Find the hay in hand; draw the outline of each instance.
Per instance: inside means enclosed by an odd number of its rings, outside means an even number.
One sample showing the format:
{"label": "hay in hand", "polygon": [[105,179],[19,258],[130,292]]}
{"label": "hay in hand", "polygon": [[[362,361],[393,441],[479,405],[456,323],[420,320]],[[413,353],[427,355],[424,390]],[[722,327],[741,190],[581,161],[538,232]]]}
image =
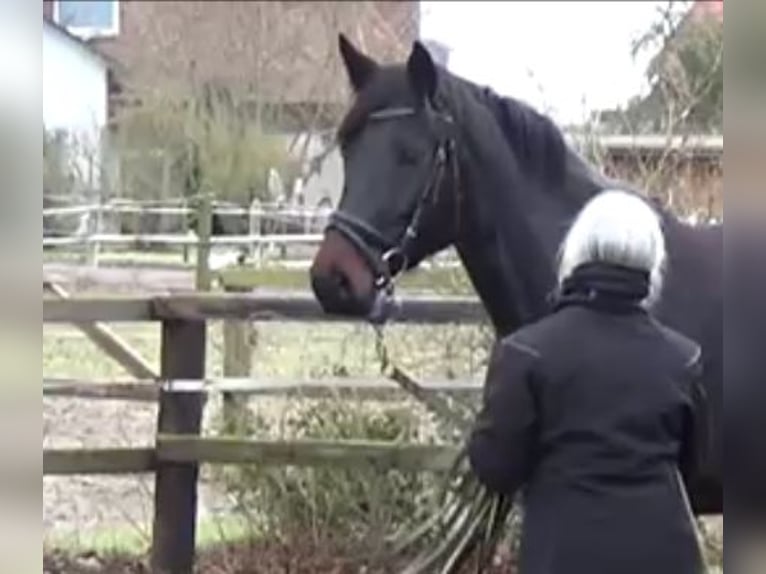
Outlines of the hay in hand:
{"label": "hay in hand", "polygon": [[415,549],[417,553],[402,574],[455,574],[465,571],[464,567],[474,561],[475,572],[483,572],[491,563],[508,524],[513,506],[513,499],[491,492],[479,482],[467,463],[466,452],[463,448],[448,476],[444,490],[441,494],[437,512],[412,532],[394,541],[394,553],[402,554]]}
{"label": "hay in hand", "polygon": [[[445,486],[440,495],[436,513],[413,531],[393,540],[393,554],[402,556],[415,551],[415,555],[402,574],[459,574],[471,559],[475,560],[475,572],[483,572],[491,563],[508,524],[513,510],[513,499],[490,491],[481,484],[468,463],[467,444],[464,444],[446,478]],[[417,382],[401,369],[390,362],[380,328],[378,334],[378,351],[381,358],[381,372],[419,401],[444,425],[465,436],[469,434],[476,412],[469,406],[425,392]]]}

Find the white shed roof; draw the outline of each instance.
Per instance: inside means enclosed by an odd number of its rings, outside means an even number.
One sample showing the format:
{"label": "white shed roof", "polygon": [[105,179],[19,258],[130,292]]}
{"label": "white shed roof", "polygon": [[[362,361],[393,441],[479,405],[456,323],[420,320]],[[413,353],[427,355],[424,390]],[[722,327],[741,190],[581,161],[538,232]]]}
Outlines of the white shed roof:
{"label": "white shed roof", "polygon": [[105,67],[109,67],[112,62],[93,46],[84,40],[66,30],[66,29],[47,18],[43,18],[43,29],[59,35],[78,49],[96,59]]}

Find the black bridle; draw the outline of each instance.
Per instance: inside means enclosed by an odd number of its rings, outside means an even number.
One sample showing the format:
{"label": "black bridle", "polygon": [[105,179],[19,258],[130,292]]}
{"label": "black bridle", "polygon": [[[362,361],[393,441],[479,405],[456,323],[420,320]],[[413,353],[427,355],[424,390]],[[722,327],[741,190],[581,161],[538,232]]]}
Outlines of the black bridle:
{"label": "black bridle", "polygon": [[[411,258],[412,247],[419,236],[421,224],[426,206],[436,201],[448,167],[453,171],[453,185],[457,186],[457,160],[455,146],[454,123],[450,115],[436,110],[430,105],[421,109],[428,113],[435,138],[430,171],[405,230],[398,238],[390,239],[367,222],[341,209],[336,209],[329,217],[327,229],[334,229],[355,246],[365,259],[374,275],[375,301],[367,319],[374,323],[384,323],[397,308],[394,290],[396,280],[407,268]],[[385,121],[418,115],[419,110],[411,107],[398,107],[379,110],[370,114],[368,121]]]}

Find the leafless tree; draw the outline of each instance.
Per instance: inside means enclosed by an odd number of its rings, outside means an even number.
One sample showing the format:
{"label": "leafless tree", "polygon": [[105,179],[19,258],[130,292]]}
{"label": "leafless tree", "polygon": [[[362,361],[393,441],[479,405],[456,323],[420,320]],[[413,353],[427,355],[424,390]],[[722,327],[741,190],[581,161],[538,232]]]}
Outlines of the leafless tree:
{"label": "leafless tree", "polygon": [[[153,18],[146,17],[147,35],[155,40],[164,50],[144,50],[134,61],[131,80],[145,111],[149,102],[161,102],[157,107],[172,110],[173,120],[156,122],[164,125],[186,123],[187,127],[180,130],[186,143],[186,152],[177,156],[190,160],[194,152],[198,156],[211,155],[209,169],[218,173],[214,187],[220,190],[222,173],[246,169],[259,154],[243,143],[243,132],[262,135],[255,147],[265,145],[266,133],[290,134],[285,147],[290,156],[277,160],[272,152],[261,154],[284,170],[294,172],[296,165],[305,165],[311,153],[309,135],[333,129],[348,101],[348,90],[337,52],[337,34],[341,31],[354,38],[359,45],[385,59],[401,59],[417,34],[416,10],[411,2],[237,2],[215,3],[188,2],[175,5],[172,11],[163,11],[153,2]],[[228,138],[232,146],[245,149],[228,151],[222,143]],[[231,176],[232,185],[241,187],[240,177]],[[244,191],[220,191],[231,196]],[[204,156],[193,160],[205,162]]]}
{"label": "leafless tree", "polygon": [[[630,179],[652,196],[680,211],[705,216],[720,216],[722,205],[720,186],[713,183],[722,179],[722,155],[711,151],[705,159],[700,151],[707,136],[722,134],[723,52],[722,23],[714,18],[695,13],[692,3],[671,0],[659,10],[655,23],[634,45],[634,55],[643,50],[652,50],[655,54],[647,72],[652,86],[648,96],[635,99],[624,109],[610,111],[601,116],[597,114],[586,133],[591,137],[606,131],[629,136],[652,135],[661,137],[660,145],[648,153],[637,149],[617,161],[607,156],[606,150],[591,145],[588,151],[612,173]],[[707,184],[708,194],[702,194],[699,189]]]}

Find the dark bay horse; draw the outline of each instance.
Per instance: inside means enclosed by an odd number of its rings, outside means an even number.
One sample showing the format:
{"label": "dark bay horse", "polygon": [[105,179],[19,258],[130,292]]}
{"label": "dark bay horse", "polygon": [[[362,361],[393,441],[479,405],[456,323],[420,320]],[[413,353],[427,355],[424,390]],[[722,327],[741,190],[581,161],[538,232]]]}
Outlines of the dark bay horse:
{"label": "dark bay horse", "polygon": [[[340,52],[356,98],[337,132],[344,161],[345,185],[338,208],[332,215],[310,271],[313,291],[325,312],[380,321],[386,320],[395,276],[450,245],[454,245],[500,337],[549,312],[548,297],[554,288],[557,250],[571,220],[588,199],[606,188],[628,189],[626,184],[605,178],[572,150],[551,120],[525,104],[470,83],[435,65],[426,49],[416,41],[406,64],[383,66],[360,52],[341,34]],[[700,342],[705,356],[704,379],[710,402],[713,439],[705,471],[690,493],[697,514],[722,513],[723,423],[723,225],[691,228],[658,205],[664,223],[669,254],[666,287],[656,310],[660,320]],[[766,445],[766,411],[761,418],[751,417],[741,428],[761,429],[760,438],[748,442],[736,467],[746,501],[754,502],[758,484],[766,484],[766,472],[754,462],[760,455],[756,450]],[[757,386],[756,366],[764,367],[763,355],[748,353],[739,374],[742,390]],[[763,335],[764,320],[756,330]]]}

